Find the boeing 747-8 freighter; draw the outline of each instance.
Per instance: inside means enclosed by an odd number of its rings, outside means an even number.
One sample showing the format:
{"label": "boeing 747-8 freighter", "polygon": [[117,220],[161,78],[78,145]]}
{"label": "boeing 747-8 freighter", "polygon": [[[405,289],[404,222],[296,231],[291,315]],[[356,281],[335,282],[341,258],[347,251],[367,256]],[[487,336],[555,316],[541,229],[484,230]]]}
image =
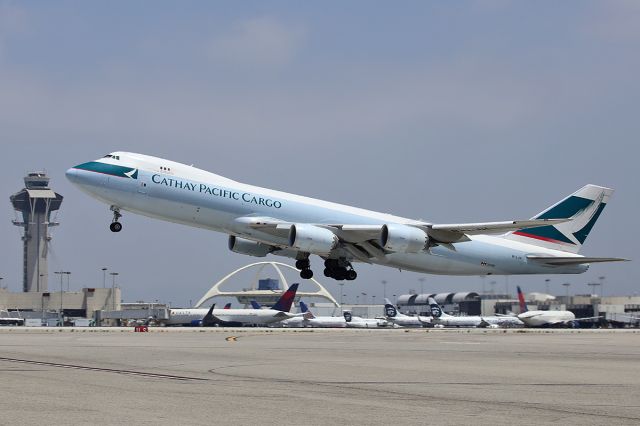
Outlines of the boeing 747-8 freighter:
{"label": "boeing 747-8 freighter", "polygon": [[395,216],[245,184],[187,165],[155,157],[125,152],[114,152],[94,161],[83,163],[69,169],[65,175],[84,192],[110,206],[113,213],[111,231],[120,233],[122,212],[126,211],[168,221],[229,234],[229,248],[236,253],[260,257],[270,254],[286,256],[295,259],[302,278],[308,279],[313,276],[309,259],[312,254],[324,259],[324,275],[339,280],[352,280],[358,277],[352,262],[362,262],[425,273],[451,275],[574,274],[586,272],[590,263],[616,261],[624,259],[580,256],[578,252],[611,196],[614,190],[589,184],[529,220],[458,224],[439,224]]}

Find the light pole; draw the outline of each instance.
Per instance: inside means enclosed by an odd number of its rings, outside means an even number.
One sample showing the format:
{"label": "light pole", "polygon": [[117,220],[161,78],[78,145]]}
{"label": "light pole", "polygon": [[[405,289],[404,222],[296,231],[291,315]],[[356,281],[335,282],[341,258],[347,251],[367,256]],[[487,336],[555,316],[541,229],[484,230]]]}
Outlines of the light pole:
{"label": "light pole", "polygon": [[70,277],[71,273],[70,271],[66,271],[65,273],[67,276],[67,292],[71,291],[70,290]]}
{"label": "light pole", "polygon": [[115,310],[115,280],[119,273],[115,272],[111,272],[110,274],[112,277],[112,310],[116,311]]}
{"label": "light pole", "polygon": [[394,299],[394,305],[397,305],[397,295],[395,294],[392,295]]}
{"label": "light pole", "polygon": [[363,304],[366,304],[367,302],[367,298],[366,300],[367,293],[363,292],[361,294],[363,297]]}
{"label": "light pole", "polygon": [[383,287],[383,298],[386,299],[386,286],[387,282],[386,280],[382,280],[381,282]]}
{"label": "light pole", "polygon": [[601,287],[601,297],[604,298],[604,286],[605,276],[600,276],[599,279]]}
{"label": "light pole", "polygon": [[548,279],[545,279],[545,290],[546,294],[549,294],[549,287],[550,279],[546,278]]}
{"label": "light pole", "polygon": [[421,287],[421,295],[424,294],[424,283],[425,279],[426,278],[423,277],[419,278],[419,279]]}
{"label": "light pole", "polygon": [[344,282],[338,282],[338,284],[340,287],[340,304],[342,307],[343,301],[343,290]]}
{"label": "light pole", "polygon": [[106,272],[108,268],[105,267],[101,268],[101,269],[103,273],[103,288],[106,288]]}
{"label": "light pole", "polygon": [[1,283],[4,278],[2,277],[0,277],[0,288],[2,288],[2,287]]}
{"label": "light pole", "polygon": [[54,273],[60,276],[60,311],[59,309],[60,322],[62,325],[63,311],[63,275],[67,273],[67,272],[60,270],[62,271],[55,271]]}
{"label": "light pole", "polygon": [[569,282],[561,284],[565,287],[566,291],[566,303],[568,306],[569,302],[569,286],[571,285],[572,284],[568,283]]}
{"label": "light pole", "polygon": [[495,288],[496,281],[492,281],[490,282],[491,290],[491,294],[494,295],[495,295],[494,286]]}
{"label": "light pole", "polygon": [[372,304],[375,305],[375,297],[377,296],[373,295],[372,296]]}

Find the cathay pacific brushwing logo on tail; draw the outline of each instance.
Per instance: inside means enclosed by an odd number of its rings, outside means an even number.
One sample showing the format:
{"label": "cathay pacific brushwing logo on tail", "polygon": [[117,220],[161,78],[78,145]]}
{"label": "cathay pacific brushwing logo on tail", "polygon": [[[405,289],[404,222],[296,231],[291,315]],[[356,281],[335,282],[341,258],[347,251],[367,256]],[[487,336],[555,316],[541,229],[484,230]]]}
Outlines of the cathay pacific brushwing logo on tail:
{"label": "cathay pacific brushwing logo on tail", "polygon": [[133,179],[137,179],[138,173],[138,169],[132,169],[131,171],[127,172],[124,173],[124,175],[128,177]]}

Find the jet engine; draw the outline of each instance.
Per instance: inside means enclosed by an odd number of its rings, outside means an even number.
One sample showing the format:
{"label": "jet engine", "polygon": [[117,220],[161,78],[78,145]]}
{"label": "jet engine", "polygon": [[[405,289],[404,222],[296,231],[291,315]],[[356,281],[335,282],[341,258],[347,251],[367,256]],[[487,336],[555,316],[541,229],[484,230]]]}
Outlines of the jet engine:
{"label": "jet engine", "polygon": [[236,253],[258,257],[264,257],[273,251],[273,247],[265,244],[231,235],[230,234],[228,242],[228,246],[230,250]]}
{"label": "jet engine", "polygon": [[418,228],[410,226],[397,224],[385,224],[382,228],[380,236],[380,244],[384,249],[395,252],[416,253],[427,247],[428,241],[428,236],[426,232]]}
{"label": "jet engine", "polygon": [[337,247],[338,243],[338,238],[334,233],[327,229],[313,225],[305,224],[296,224],[291,226],[289,233],[289,245],[294,248],[303,252],[327,254]]}

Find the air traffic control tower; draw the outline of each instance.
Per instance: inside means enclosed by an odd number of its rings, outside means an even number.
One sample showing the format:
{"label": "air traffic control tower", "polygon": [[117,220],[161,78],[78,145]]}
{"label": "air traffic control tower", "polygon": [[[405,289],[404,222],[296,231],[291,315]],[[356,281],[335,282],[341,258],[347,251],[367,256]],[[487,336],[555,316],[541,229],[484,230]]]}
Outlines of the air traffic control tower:
{"label": "air traffic control tower", "polygon": [[13,220],[14,225],[24,228],[23,239],[23,292],[47,292],[48,266],[47,262],[48,244],[51,239],[49,228],[59,224],[50,221],[51,212],[58,210],[64,198],[49,188],[49,177],[43,172],[31,172],[24,178],[25,188],[10,197],[11,202],[15,210],[22,213],[22,220]]}

